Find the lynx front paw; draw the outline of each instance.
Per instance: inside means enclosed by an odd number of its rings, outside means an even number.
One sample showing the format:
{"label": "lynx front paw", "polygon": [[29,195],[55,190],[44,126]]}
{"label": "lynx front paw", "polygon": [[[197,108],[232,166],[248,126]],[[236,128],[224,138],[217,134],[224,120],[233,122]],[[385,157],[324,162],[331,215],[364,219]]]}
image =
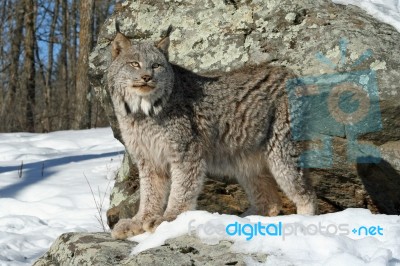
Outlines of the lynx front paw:
{"label": "lynx front paw", "polygon": [[172,221],[177,217],[175,216],[153,216],[152,218],[146,219],[143,225],[143,227],[145,231],[153,233],[160,224],[165,221]]}
{"label": "lynx front paw", "polygon": [[111,233],[112,238],[117,239],[124,239],[143,233],[144,231],[142,227],[142,223],[137,220],[137,219],[133,218],[131,219],[123,219],[119,220],[117,224],[114,227]]}

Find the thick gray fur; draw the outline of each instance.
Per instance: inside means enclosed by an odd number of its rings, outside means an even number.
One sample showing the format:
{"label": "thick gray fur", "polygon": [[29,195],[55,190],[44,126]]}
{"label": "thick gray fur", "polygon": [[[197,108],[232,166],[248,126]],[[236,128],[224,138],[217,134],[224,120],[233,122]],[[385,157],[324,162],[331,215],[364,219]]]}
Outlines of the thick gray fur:
{"label": "thick gray fur", "polygon": [[240,70],[213,76],[200,76],[167,62],[168,36],[156,44],[145,42],[132,42],[119,32],[112,44],[113,61],[108,72],[108,84],[124,142],[127,150],[138,166],[140,181],[140,205],[138,213],[131,219],[121,219],[112,230],[112,236],[117,239],[123,239],[147,231],[153,231],[161,222],[174,220],[181,212],[195,209],[198,196],[201,190],[204,178],[207,174],[236,177],[247,193],[251,206],[244,215],[256,214],[261,215],[277,215],[281,207],[281,201],[277,191],[277,184],[296,205],[298,214],[312,215],[316,213],[316,196],[302,169],[296,165],[300,153],[290,136],[288,105],[285,89],[285,81],[294,76],[283,67],[275,67],[264,65],[245,67]]}

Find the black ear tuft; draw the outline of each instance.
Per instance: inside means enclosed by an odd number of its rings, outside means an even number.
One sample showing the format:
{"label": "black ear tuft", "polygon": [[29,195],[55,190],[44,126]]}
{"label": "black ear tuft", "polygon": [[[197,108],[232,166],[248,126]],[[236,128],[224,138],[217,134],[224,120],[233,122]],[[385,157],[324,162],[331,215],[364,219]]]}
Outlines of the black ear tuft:
{"label": "black ear tuft", "polygon": [[168,38],[171,34],[173,30],[173,26],[171,25],[170,24],[165,34],[164,33],[164,37],[168,36]]}
{"label": "black ear tuft", "polygon": [[117,33],[120,32],[121,32],[120,29],[120,24],[118,20],[116,18],[115,23],[115,29]]}

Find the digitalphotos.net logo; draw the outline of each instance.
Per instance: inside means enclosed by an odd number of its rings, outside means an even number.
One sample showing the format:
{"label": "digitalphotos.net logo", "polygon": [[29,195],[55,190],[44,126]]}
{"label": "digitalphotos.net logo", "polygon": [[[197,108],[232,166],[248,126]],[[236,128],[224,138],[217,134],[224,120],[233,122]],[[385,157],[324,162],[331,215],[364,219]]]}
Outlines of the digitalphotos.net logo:
{"label": "digitalphotos.net logo", "polygon": [[340,39],[339,46],[341,58],[337,65],[332,62],[320,52],[316,54],[318,60],[338,72],[331,74],[325,74],[317,76],[310,76],[290,79],[285,86],[288,94],[291,123],[292,136],[294,140],[319,142],[319,148],[307,150],[301,154],[299,165],[304,168],[330,168],[333,164],[333,151],[332,140],[334,136],[347,138],[347,162],[352,163],[379,163],[381,158],[379,150],[375,146],[358,143],[356,138],[362,134],[379,131],[382,127],[376,71],[370,69],[351,71],[372,55],[372,50],[367,50],[356,60],[351,64],[346,63],[347,46],[348,42],[346,39]]}
{"label": "digitalphotos.net logo", "polygon": [[235,236],[242,237],[248,241],[256,237],[279,237],[284,241],[291,236],[314,236],[318,235],[327,236],[333,236],[338,235],[347,236],[351,235],[358,236],[383,236],[384,230],[380,225],[372,226],[363,226],[351,227],[348,223],[336,224],[323,224],[319,221],[318,224],[310,224],[306,225],[299,223],[281,223],[283,222],[264,224],[260,222],[256,223],[242,223],[236,222],[226,225],[214,221],[201,224],[197,224],[195,220],[191,220],[188,225],[188,231],[189,235],[196,234],[196,235],[217,236]]}

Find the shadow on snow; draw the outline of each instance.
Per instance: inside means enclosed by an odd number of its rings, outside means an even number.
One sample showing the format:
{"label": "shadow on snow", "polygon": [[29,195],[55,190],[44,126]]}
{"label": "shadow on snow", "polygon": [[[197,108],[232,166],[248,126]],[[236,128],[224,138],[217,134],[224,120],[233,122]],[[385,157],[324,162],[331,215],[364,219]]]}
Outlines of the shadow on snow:
{"label": "shadow on snow", "polygon": [[[117,152],[111,152],[99,154],[87,155],[77,155],[58,158],[51,159],[47,160],[24,164],[22,171],[22,177],[18,179],[18,172],[21,167],[21,165],[0,167],[0,174],[7,172],[15,171],[16,177],[17,182],[4,187],[0,189],[0,198],[9,198],[17,195],[18,191],[25,187],[41,181],[49,177],[56,172],[51,170],[52,167],[69,164],[70,163],[77,162],[94,159],[116,156],[122,153],[119,151]],[[42,174],[42,169],[44,170]]]}

